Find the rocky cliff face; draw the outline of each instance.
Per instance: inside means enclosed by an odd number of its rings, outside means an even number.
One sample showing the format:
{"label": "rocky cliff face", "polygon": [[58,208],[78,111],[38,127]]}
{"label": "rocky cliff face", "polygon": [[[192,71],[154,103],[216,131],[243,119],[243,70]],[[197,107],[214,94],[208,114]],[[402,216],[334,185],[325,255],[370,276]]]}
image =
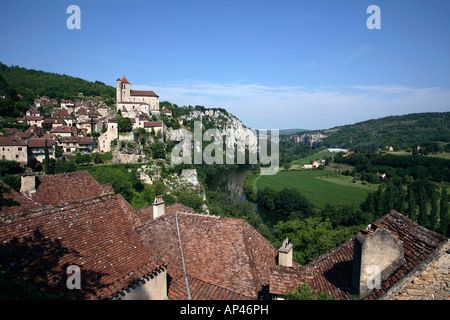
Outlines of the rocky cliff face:
{"label": "rocky cliff face", "polygon": [[307,144],[311,146],[315,143],[321,141],[327,137],[326,135],[318,133],[304,133],[306,134],[298,135],[293,135],[291,136],[291,140],[298,143],[303,143]]}
{"label": "rocky cliff face", "polygon": [[[182,119],[191,124],[190,128],[183,128],[179,129],[165,128],[166,139],[174,141],[179,149],[183,151],[183,154],[188,155],[193,145],[194,138],[194,134],[200,134],[195,130],[194,121],[201,123],[202,132],[201,139],[205,146],[217,141],[215,137],[224,142],[224,153],[228,150],[234,150],[234,153],[239,152],[243,153],[246,147],[252,152],[256,152],[258,143],[256,132],[244,126],[240,120],[225,111],[218,109],[207,109],[202,111],[197,110],[193,110],[190,114],[182,116]],[[200,146],[195,144],[196,151],[201,151]],[[215,138],[208,139],[208,133]],[[206,129],[207,134],[204,133]]]}

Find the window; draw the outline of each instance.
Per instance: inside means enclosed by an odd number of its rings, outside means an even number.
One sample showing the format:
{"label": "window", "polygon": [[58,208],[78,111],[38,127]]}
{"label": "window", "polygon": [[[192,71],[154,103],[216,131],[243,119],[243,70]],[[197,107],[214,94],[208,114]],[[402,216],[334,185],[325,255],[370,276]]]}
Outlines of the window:
{"label": "window", "polygon": [[18,151],[22,151],[22,147],[18,147]]}

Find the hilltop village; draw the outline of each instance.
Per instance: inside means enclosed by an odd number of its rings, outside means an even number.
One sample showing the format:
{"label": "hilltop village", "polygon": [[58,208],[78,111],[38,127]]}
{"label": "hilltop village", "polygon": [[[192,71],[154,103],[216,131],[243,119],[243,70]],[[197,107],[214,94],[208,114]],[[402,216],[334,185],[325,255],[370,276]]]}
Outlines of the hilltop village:
{"label": "hilltop village", "polygon": [[[116,145],[119,138],[119,118],[125,119],[129,122],[128,134],[121,134],[120,141],[134,141],[134,135],[132,131],[140,128],[158,137],[162,137],[164,125],[161,115],[171,118],[173,113],[166,108],[160,109],[158,96],[152,91],[137,91],[131,90],[130,84],[125,76],[121,79],[117,79],[117,93],[116,110],[112,109],[102,101],[96,103],[91,100],[76,102],[69,100],[61,100],[58,106],[56,99],[49,99],[46,95],[36,99],[24,116],[17,121],[30,127],[24,132],[14,128],[3,127],[3,134],[0,138],[0,158],[6,160],[14,160],[22,165],[42,163],[45,155],[45,148],[47,148],[49,157],[54,159],[58,153],[63,155],[74,154],[78,151],[87,152],[97,152],[101,154],[111,152],[111,144]],[[51,106],[52,114],[45,115],[40,110],[46,105]]]}
{"label": "hilltop village", "polygon": [[[82,152],[110,153],[119,140],[134,139],[133,133],[119,135],[120,120],[126,118],[133,129],[142,129],[158,140],[164,136],[164,119],[172,119],[171,110],[160,108],[159,97],[154,91],[132,91],[130,82],[124,77],[117,80],[115,111],[102,102],[86,101],[79,103],[63,99],[50,115],[44,115],[37,109],[42,105],[57,105],[56,101],[44,96],[37,99],[20,121],[30,127],[25,131],[4,127],[4,135],[0,139],[2,159],[15,161],[28,168],[20,174],[20,190],[14,190],[1,181],[3,195],[0,216],[0,252],[2,273],[7,276],[11,287],[27,284],[28,290],[45,299],[181,300],[284,300],[301,285],[310,288],[313,295],[342,300],[365,300],[450,299],[450,242],[445,236],[425,228],[397,211],[389,211],[340,245],[304,265],[294,262],[293,255],[295,249],[288,236],[278,249],[244,219],[208,214],[179,203],[165,204],[165,194],[157,194],[150,204],[135,210],[122,195],[115,192],[111,183],[101,184],[86,170],[52,175],[31,170],[50,158]],[[74,275],[69,270],[79,270]]]}

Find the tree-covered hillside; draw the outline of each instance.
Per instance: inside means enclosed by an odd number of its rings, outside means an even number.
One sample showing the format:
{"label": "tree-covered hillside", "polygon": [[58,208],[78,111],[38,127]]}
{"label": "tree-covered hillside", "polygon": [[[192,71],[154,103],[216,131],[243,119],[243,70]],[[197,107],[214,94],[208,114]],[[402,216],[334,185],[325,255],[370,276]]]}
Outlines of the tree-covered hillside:
{"label": "tree-covered hillside", "polygon": [[355,124],[341,126],[326,130],[316,131],[328,136],[320,143],[324,146],[329,147],[334,147],[353,148],[359,144],[370,143],[375,143],[379,147],[392,146],[396,149],[406,148],[412,144],[430,141],[450,142],[450,112],[437,112],[431,113],[417,113],[398,116],[392,116],[360,122]]}
{"label": "tree-covered hillside", "polygon": [[19,94],[23,97],[30,95],[34,97],[45,95],[51,98],[69,99],[78,96],[79,92],[86,96],[99,96],[105,98],[115,98],[115,88],[107,85],[99,81],[93,82],[70,76],[24,68],[17,66],[13,66],[9,67],[0,62],[0,94],[9,96],[13,93]]}

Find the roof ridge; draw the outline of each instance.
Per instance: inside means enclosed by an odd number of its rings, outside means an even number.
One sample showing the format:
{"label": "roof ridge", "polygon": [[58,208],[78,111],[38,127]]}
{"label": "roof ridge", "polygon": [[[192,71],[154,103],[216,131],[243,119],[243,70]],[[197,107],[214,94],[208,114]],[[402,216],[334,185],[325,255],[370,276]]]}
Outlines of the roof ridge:
{"label": "roof ridge", "polygon": [[[235,291],[229,288],[222,285],[213,283],[209,281],[207,281],[198,277],[190,275],[187,276],[191,279],[196,279],[194,280],[200,281],[209,285],[217,287],[228,291],[240,295],[250,298],[255,298],[246,294],[241,292]],[[181,276],[178,278],[182,278],[182,276]]]}
{"label": "roof ridge", "polygon": [[95,200],[104,201],[108,198],[116,197],[117,195],[113,193],[104,194],[102,195],[70,202],[68,202],[57,204],[53,204],[43,205],[35,201],[31,198],[27,197],[21,193],[20,194],[24,196],[28,199],[42,206],[41,208],[35,209],[30,211],[20,212],[6,216],[10,219],[4,219],[7,217],[0,217],[0,221],[10,220],[23,217],[27,217],[31,215],[36,215],[48,213],[57,209],[63,210],[71,206],[83,206],[87,203],[94,202]]}

